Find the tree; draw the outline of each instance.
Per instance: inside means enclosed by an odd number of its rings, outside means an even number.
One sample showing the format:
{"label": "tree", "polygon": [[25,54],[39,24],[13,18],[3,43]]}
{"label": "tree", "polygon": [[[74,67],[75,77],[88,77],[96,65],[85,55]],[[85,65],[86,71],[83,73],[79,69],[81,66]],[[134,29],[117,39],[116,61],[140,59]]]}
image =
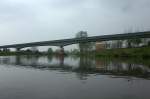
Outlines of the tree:
{"label": "tree", "polygon": [[133,40],[135,42],[132,42],[136,45],[135,46],[139,47],[140,43],[142,43],[142,40],[139,38],[137,38]]}
{"label": "tree", "polygon": [[52,48],[48,48],[48,49],[47,53],[50,54],[54,53],[53,52]]}
{"label": "tree", "polygon": [[123,41],[121,40],[117,40],[116,44],[117,48],[122,48]]}
{"label": "tree", "polygon": [[150,40],[148,43],[148,46],[150,46]]}
{"label": "tree", "polygon": [[139,44],[143,42],[142,41],[140,38],[136,38],[134,39],[129,39],[127,40],[128,46],[129,48],[134,47],[139,47]]}
{"label": "tree", "polygon": [[[86,31],[81,31],[76,34],[76,38],[86,38],[88,36]],[[84,43],[79,43],[79,48],[81,53],[85,52],[87,47],[86,45],[88,44]]]}
{"label": "tree", "polygon": [[[83,54],[86,53],[92,50],[92,47],[93,43],[81,42],[83,43],[79,43],[80,54],[81,53]],[[84,38],[88,37],[88,35],[86,31],[81,31],[76,34],[76,38]]]}
{"label": "tree", "polygon": [[130,48],[132,47],[132,39],[128,39],[127,42],[127,47]]}

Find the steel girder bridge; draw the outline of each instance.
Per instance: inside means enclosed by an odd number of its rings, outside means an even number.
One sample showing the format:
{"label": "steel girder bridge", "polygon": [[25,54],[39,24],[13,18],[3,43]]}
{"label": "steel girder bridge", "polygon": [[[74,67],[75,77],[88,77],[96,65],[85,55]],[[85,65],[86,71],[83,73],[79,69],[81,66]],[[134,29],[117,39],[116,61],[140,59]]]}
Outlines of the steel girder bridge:
{"label": "steel girder bridge", "polygon": [[6,45],[0,46],[0,50],[1,49],[16,48],[14,49],[19,50],[23,48],[30,47],[46,46],[60,46],[58,47],[63,48],[65,46],[75,44],[81,43],[94,42],[106,41],[115,40],[124,40],[128,39],[143,38],[150,38],[150,31],[146,31],[144,32],[129,33],[121,34],[105,35],[100,36],[96,36],[79,38],[64,39],[56,40],[46,41],[36,42],[26,43],[18,44]]}

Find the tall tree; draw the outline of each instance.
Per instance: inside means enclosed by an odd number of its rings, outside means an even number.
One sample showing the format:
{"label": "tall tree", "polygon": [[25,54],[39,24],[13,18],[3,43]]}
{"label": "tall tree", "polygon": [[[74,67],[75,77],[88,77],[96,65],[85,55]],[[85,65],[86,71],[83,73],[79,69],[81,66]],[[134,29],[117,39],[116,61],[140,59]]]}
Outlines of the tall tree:
{"label": "tall tree", "polygon": [[[82,42],[83,43],[79,43],[80,54],[81,53],[83,54],[86,53],[92,49],[92,45],[94,45],[92,43]],[[88,37],[88,35],[86,31],[81,31],[76,34],[76,38],[84,38]]]}
{"label": "tall tree", "polygon": [[134,38],[136,39],[131,39],[127,40],[128,45],[129,49],[131,47],[139,47],[140,43],[142,43],[142,40],[139,38]]}
{"label": "tall tree", "polygon": [[54,53],[53,52],[52,48],[48,48],[48,49],[47,53],[50,54]]}

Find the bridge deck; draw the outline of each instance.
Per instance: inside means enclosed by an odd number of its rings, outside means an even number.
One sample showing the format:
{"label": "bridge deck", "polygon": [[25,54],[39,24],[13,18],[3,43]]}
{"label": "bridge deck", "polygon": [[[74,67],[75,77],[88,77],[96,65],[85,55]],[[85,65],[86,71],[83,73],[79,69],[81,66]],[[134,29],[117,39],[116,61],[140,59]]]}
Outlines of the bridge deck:
{"label": "bridge deck", "polygon": [[122,34],[106,35],[99,36],[95,36],[84,38],[75,38],[67,39],[55,40],[49,41],[33,42],[29,43],[17,44],[8,45],[0,46],[0,48],[23,48],[27,47],[42,46],[65,46],[78,43],[85,42],[94,42],[101,41],[116,40],[122,40],[126,39],[141,38],[150,38],[150,31],[146,31],[144,32],[128,33]]}

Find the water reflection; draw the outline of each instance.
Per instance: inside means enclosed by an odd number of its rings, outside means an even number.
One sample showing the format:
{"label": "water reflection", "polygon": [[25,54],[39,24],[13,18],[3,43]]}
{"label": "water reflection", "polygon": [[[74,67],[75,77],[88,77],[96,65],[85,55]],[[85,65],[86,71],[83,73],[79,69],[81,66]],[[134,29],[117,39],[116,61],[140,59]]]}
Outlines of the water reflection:
{"label": "water reflection", "polygon": [[114,60],[106,58],[98,59],[86,57],[67,57],[59,56],[54,57],[50,56],[41,56],[43,57],[35,56],[1,56],[0,59],[0,64],[6,65],[19,66],[17,67],[31,68],[45,70],[59,70],[62,72],[72,72],[77,73],[77,76],[81,79],[85,81],[89,74],[96,74],[107,75],[111,75],[111,77],[116,77],[114,78],[121,77],[131,77],[131,76],[143,78],[149,79],[150,77],[150,69],[148,66],[141,64],[134,63],[121,61],[119,60]]}

